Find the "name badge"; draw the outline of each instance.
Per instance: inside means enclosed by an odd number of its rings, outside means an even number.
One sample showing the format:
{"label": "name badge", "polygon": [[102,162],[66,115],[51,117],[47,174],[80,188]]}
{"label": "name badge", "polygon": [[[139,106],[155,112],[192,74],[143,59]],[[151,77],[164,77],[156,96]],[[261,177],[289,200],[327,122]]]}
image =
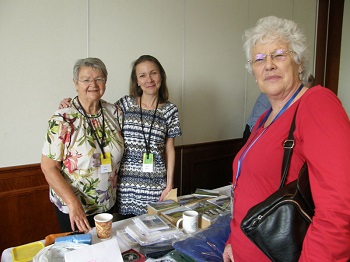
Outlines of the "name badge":
{"label": "name badge", "polygon": [[112,167],[111,156],[110,152],[106,152],[105,154],[105,158],[104,158],[102,153],[100,154],[101,164],[101,173],[108,173],[112,171]]}
{"label": "name badge", "polygon": [[142,171],[145,172],[152,172],[154,171],[154,167],[153,154],[151,154],[151,153],[147,155],[147,153],[144,153],[143,156],[143,160]]}

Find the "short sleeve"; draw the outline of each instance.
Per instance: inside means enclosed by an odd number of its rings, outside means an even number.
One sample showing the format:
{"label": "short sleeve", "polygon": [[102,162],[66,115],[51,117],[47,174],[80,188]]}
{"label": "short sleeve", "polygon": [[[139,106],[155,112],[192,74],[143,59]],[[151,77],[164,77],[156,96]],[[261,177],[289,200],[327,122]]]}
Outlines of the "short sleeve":
{"label": "short sleeve", "polygon": [[169,109],[166,114],[168,130],[167,131],[167,137],[174,138],[182,135],[179,118],[178,111],[177,107],[174,105],[172,105]]}
{"label": "short sleeve", "polygon": [[64,145],[70,142],[70,137],[71,131],[68,123],[63,121],[63,117],[58,116],[54,114],[48,122],[48,128],[45,136],[43,149],[42,150],[42,154],[53,160],[58,161],[62,161],[64,153]]}

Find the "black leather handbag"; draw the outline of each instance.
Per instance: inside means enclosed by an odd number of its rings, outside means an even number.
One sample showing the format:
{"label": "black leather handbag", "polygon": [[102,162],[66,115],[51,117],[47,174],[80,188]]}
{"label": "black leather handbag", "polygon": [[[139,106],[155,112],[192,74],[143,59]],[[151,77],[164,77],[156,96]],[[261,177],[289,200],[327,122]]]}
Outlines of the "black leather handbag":
{"label": "black leather handbag", "polygon": [[282,177],[279,189],[262,202],[252,207],[247,213],[241,223],[241,229],[250,240],[263,251],[266,256],[273,261],[277,262],[281,261],[286,262],[298,261],[301,253],[303,241],[307,230],[312,220],[314,213],[314,206],[310,189],[308,174],[307,163],[304,164],[299,174],[298,179],[284,186],[289,168],[291,154],[294,146],[294,138],[293,134],[295,127],[295,121],[296,113],[295,113],[289,133],[288,139],[284,142],[284,155],[282,167]]}

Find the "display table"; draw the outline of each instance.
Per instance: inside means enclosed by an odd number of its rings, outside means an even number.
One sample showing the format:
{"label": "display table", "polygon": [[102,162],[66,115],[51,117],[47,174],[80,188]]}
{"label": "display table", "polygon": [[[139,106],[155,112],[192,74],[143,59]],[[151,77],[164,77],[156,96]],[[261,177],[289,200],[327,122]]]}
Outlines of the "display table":
{"label": "display table", "polygon": [[[221,226],[219,228],[213,225],[206,229],[201,232],[201,230],[195,234],[199,236],[197,239],[195,236],[188,238],[188,242],[179,241],[175,249],[180,251],[181,253],[196,257],[197,255],[202,256],[204,255],[207,259],[209,254],[213,260],[211,261],[221,261],[221,257],[223,249],[227,239],[226,233],[228,234],[230,230],[229,227],[229,220],[225,220],[225,222],[220,221],[218,224]],[[113,222],[112,227],[112,235],[117,239],[120,250],[122,252],[126,251],[132,248],[139,251],[139,247],[131,247],[124,241],[117,236],[117,230],[124,228],[134,222],[131,218],[123,220]],[[13,262],[11,253],[13,248],[8,248],[3,251],[1,258],[1,262]],[[92,244],[100,243],[101,241],[97,236],[95,227],[89,232],[92,236]],[[217,189],[221,195],[230,195],[231,186],[225,186]],[[160,260],[148,259],[145,261],[158,261]],[[176,261],[171,259],[165,261]],[[215,250],[211,249],[215,246]],[[38,240],[41,241],[44,243],[44,240]],[[199,261],[196,258],[195,261]]]}
{"label": "display table", "polygon": [[[119,239],[116,235],[116,231],[120,228],[125,227],[131,223],[132,223],[132,219],[131,218],[129,219],[122,220],[114,222],[113,221],[112,227],[113,237],[116,237],[118,241],[119,247],[122,253],[123,252],[127,250],[131,248],[123,241]],[[4,250],[1,257],[1,262],[12,262],[12,257],[11,253],[13,248],[12,247]],[[101,241],[97,236],[95,227],[89,232],[92,236],[92,244],[100,243]],[[44,243],[46,241],[42,240],[37,240]]]}

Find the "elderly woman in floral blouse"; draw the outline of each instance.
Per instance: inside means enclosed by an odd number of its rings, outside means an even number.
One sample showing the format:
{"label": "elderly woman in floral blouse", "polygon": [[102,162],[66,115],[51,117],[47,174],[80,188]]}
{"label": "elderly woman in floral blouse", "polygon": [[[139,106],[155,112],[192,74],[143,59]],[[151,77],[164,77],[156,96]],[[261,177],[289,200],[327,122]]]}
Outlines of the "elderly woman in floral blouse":
{"label": "elderly woman in floral blouse", "polygon": [[93,215],[103,212],[112,212],[116,201],[116,195],[117,175],[124,150],[123,140],[117,118],[122,116],[119,108],[100,99],[106,90],[107,70],[103,62],[97,58],[86,58],[77,61],[73,69],[73,81],[78,95],[71,102],[71,107],[57,110],[49,121],[48,128],[42,152],[41,168],[50,187],[50,200],[55,204],[56,212],[62,232],[78,230],[82,232],[88,232],[94,224]]}

